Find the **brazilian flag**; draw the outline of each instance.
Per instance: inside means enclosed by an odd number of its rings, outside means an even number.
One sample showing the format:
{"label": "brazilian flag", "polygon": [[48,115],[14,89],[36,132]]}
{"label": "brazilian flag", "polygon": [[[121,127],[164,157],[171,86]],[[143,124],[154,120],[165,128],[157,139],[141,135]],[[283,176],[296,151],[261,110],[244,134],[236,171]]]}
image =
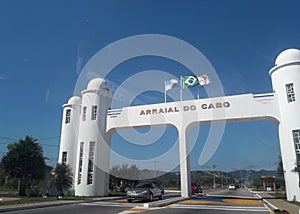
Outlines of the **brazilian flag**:
{"label": "brazilian flag", "polygon": [[199,85],[199,81],[197,76],[193,75],[188,75],[190,76],[183,76],[182,78],[183,84],[184,86],[189,88],[194,86]]}

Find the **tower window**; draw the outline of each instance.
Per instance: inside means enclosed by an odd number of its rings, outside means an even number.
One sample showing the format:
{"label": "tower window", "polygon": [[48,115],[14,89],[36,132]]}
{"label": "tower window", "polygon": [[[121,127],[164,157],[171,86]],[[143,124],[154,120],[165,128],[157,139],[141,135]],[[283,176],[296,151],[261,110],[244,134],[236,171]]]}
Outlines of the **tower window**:
{"label": "tower window", "polygon": [[94,163],[95,147],[95,142],[90,142],[89,149],[89,155],[88,166],[88,170],[87,183],[88,185],[93,183],[93,178],[94,166],[93,161]]}
{"label": "tower window", "polygon": [[300,129],[298,130],[293,130],[293,136],[294,142],[296,153],[296,154],[300,154]]}
{"label": "tower window", "polygon": [[82,121],[86,121],[86,112],[87,108],[85,105],[83,108],[82,117]]}
{"label": "tower window", "polygon": [[290,84],[286,84],[286,90],[288,103],[296,101],[295,100],[295,95],[293,85],[293,83],[288,83]]}
{"label": "tower window", "polygon": [[95,105],[92,106],[92,111],[91,120],[96,120],[97,116],[97,106]]}
{"label": "tower window", "polygon": [[70,123],[71,119],[71,109],[67,109],[66,111],[65,124],[66,124]]}
{"label": "tower window", "polygon": [[78,178],[78,182],[77,180],[78,185],[81,184],[82,176],[82,172],[83,156],[83,152],[84,142],[81,142],[80,144],[79,159],[79,163]]}
{"label": "tower window", "polygon": [[63,152],[62,153],[62,158],[61,162],[62,164],[66,164],[67,160],[67,152],[65,151]]}

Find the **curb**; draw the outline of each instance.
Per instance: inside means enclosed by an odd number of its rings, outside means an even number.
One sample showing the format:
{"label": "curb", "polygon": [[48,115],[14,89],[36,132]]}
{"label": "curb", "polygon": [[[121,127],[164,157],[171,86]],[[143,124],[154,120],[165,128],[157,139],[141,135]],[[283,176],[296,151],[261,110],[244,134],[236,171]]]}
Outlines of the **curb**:
{"label": "curb", "polygon": [[261,195],[255,194],[258,199],[263,201],[264,202],[274,211],[275,210],[279,210],[279,208],[278,208],[274,205],[272,204],[268,201],[260,196]]}
{"label": "curb", "polygon": [[41,208],[51,207],[58,206],[62,206],[69,205],[77,203],[81,203],[85,201],[83,200],[79,200],[81,201],[74,201],[55,203],[50,203],[32,204],[24,204],[23,206],[19,206],[11,207],[0,208],[0,213],[3,212],[10,212],[14,211],[25,210]]}
{"label": "curb", "polygon": [[255,195],[258,199],[263,201],[272,211],[272,213],[283,213],[288,214],[289,212],[285,210],[281,210],[277,207],[271,203],[267,200],[262,197],[257,193],[254,193],[251,189],[247,188],[248,190],[249,191],[254,194],[255,194]]}
{"label": "curb", "polygon": [[280,213],[284,214],[285,212],[285,214],[289,214],[289,212],[285,210],[281,210],[277,207],[271,203],[267,200],[261,197],[260,195],[256,194],[255,194],[258,199],[263,201],[272,211],[272,213],[277,213],[281,214]]}

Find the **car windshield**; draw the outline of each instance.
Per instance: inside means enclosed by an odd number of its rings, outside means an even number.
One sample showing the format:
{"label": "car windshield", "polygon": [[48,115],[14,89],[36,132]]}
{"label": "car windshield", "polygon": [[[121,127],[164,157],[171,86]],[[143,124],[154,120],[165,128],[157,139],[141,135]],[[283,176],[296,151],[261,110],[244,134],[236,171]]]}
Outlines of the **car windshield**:
{"label": "car windshield", "polygon": [[143,182],[144,183],[139,183],[135,185],[135,188],[151,188],[152,184],[151,186],[151,183],[147,183]]}

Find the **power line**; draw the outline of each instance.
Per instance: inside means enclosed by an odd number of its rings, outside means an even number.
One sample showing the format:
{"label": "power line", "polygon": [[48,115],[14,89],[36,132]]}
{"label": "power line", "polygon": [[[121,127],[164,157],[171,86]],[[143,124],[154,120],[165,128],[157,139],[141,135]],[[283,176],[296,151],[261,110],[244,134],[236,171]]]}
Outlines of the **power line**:
{"label": "power line", "polygon": [[60,138],[60,134],[59,136],[48,137],[37,139],[39,141],[48,140],[53,139]]}
{"label": "power line", "polygon": [[12,142],[0,142],[0,144],[6,145],[4,144],[10,144]]}
{"label": "power line", "polygon": [[[60,138],[60,134],[59,136],[55,136],[49,137],[39,138],[36,140],[41,141],[47,140]],[[0,136],[0,139],[9,140],[16,141],[20,140],[18,139],[13,138],[2,136]]]}
{"label": "power line", "polygon": [[1,139],[7,140],[18,141],[18,139],[10,138],[11,137],[0,136],[0,140]]}
{"label": "power line", "polygon": [[[47,144],[39,143],[39,145],[53,147],[57,147],[58,149],[59,145]],[[0,145],[6,145],[11,144],[11,142],[0,142]]]}
{"label": "power line", "polygon": [[59,145],[45,144],[41,144],[40,142],[40,145],[45,146],[53,147],[57,147],[58,149]]}

